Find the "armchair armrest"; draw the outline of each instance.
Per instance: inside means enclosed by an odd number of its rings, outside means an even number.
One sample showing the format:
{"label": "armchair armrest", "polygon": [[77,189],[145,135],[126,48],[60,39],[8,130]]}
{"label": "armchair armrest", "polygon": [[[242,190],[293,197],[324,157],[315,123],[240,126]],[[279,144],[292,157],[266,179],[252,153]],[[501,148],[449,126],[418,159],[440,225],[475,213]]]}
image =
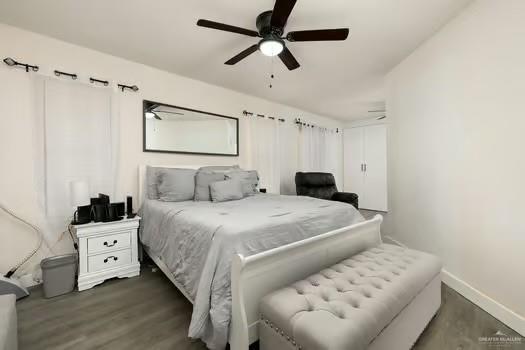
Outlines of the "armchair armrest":
{"label": "armchair armrest", "polygon": [[358,195],[354,193],[344,192],[335,192],[332,197],[331,200],[343,202],[353,205],[357,210],[358,208]]}

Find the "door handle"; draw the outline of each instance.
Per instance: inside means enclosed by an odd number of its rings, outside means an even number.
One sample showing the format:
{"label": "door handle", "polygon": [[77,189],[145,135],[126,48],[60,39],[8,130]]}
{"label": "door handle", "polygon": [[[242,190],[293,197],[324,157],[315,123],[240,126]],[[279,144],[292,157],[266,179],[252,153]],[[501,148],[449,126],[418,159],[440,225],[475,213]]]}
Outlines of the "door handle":
{"label": "door handle", "polygon": [[364,172],[364,164],[361,164],[361,171]]}
{"label": "door handle", "polygon": [[364,172],[368,171],[367,170],[367,164],[363,164],[364,166]]}

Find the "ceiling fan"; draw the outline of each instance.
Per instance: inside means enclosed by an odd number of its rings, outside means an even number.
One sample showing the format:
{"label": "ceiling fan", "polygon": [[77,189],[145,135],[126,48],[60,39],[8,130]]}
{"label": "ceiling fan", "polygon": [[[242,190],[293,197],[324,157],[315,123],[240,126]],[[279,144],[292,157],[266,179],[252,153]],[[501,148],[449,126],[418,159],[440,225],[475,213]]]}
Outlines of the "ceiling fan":
{"label": "ceiling fan", "polygon": [[290,42],[309,41],[341,41],[347,39],[349,32],[348,28],[314,30],[294,31],[289,32],[284,36],[284,28],[297,0],[276,0],[273,10],[264,12],[258,15],[256,21],[257,31],[252,30],[203,19],[197,21],[198,26],[230,32],[236,33],[249,36],[262,38],[257,45],[256,43],[224,63],[228,65],[233,65],[255,52],[259,49],[265,56],[278,56],[290,71],[300,67],[300,65],[285,44],[285,40]]}

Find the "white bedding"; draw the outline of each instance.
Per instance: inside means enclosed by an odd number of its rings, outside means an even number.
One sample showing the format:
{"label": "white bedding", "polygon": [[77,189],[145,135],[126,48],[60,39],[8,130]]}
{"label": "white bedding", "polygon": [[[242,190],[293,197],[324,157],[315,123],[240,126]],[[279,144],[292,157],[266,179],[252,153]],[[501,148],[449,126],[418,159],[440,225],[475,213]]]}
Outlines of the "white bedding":
{"label": "white bedding", "polygon": [[358,211],[351,205],[339,202],[321,200],[308,197],[260,194],[239,200],[219,203],[186,201],[182,202],[164,202],[153,200],[145,200],[140,212],[142,219],[140,238],[143,244],[149,247],[150,251],[160,257],[194,301],[194,306],[189,332],[189,337],[202,339],[210,349],[224,349],[227,342],[231,312],[230,272],[232,256],[237,253],[247,256],[353,224],[364,220]]}

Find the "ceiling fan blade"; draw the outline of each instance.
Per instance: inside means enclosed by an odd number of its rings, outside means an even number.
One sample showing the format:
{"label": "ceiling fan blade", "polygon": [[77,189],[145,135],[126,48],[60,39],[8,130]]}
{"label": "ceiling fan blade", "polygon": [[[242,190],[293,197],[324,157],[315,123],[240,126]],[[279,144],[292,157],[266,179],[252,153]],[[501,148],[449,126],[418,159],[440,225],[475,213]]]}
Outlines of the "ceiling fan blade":
{"label": "ceiling fan blade", "polygon": [[197,25],[203,27],[219,30],[236,33],[245,35],[253,37],[258,37],[259,33],[253,30],[238,27],[217,22],[201,19],[197,20]]}
{"label": "ceiling fan blade", "polygon": [[250,55],[258,50],[258,45],[256,44],[254,44],[247,49],[243,51],[237,55],[225,62],[226,65],[233,65],[237,63],[243,59]]}
{"label": "ceiling fan blade", "polygon": [[346,40],[349,34],[349,28],[340,28],[338,29],[309,30],[301,31],[293,31],[288,33],[286,37],[287,41],[337,41]]}
{"label": "ceiling fan blade", "polygon": [[287,67],[289,70],[293,70],[298,68],[301,66],[300,65],[297,61],[293,55],[288,49],[287,47],[284,47],[283,51],[279,54],[279,56],[282,61]]}
{"label": "ceiling fan blade", "polygon": [[173,114],[180,115],[184,115],[184,113],[177,112],[163,111],[158,110],[154,112],[158,113],[162,113]]}
{"label": "ceiling fan blade", "polygon": [[273,11],[271,19],[271,27],[284,28],[291,13],[295,5],[297,0],[276,0]]}

